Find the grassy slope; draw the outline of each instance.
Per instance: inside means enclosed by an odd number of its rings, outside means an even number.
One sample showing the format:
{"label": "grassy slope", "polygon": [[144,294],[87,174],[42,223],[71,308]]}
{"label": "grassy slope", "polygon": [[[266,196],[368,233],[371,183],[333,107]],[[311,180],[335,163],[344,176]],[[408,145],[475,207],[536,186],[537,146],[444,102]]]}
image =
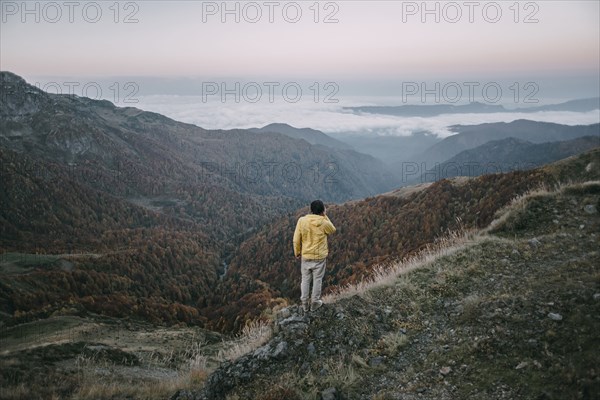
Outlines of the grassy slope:
{"label": "grassy slope", "polygon": [[[409,399],[414,398],[530,399],[594,398],[600,391],[597,364],[600,300],[593,297],[600,292],[599,213],[588,214],[583,207],[592,204],[600,211],[600,187],[596,185],[584,190],[567,189],[562,195],[540,195],[515,206],[489,236],[460,251],[404,275],[389,285],[328,305],[311,317],[310,329],[298,336],[284,337],[290,347],[286,355],[275,360],[269,359],[243,381],[232,380],[233,387],[223,386],[229,398],[311,399],[330,386],[347,398]],[[152,398],[164,398],[171,388],[197,387],[220,358],[217,353],[225,346],[212,344],[216,336],[202,349],[197,347],[203,332],[192,328],[164,328],[103,318],[58,317],[1,330],[0,398]],[[547,317],[549,312],[560,313],[564,319],[556,322]],[[209,363],[191,371],[189,362]],[[554,167],[558,176],[571,172]],[[451,367],[447,376],[440,373],[442,367]]]}
{"label": "grassy slope", "polygon": [[[311,316],[307,330],[300,334],[281,333],[272,343],[287,342],[288,348],[284,358],[274,358],[263,364],[257,357],[247,356],[236,363],[242,366],[258,365],[249,378],[230,372],[236,369],[228,364],[209,382],[208,392],[231,399],[316,399],[321,391],[334,386],[344,399],[594,399],[600,397],[600,377],[597,369],[600,325],[600,251],[600,218],[598,212],[588,213],[583,208],[591,204],[600,210],[600,185],[596,183],[584,189],[567,189],[559,194],[540,194],[517,204],[493,231],[465,249],[401,276],[394,283],[327,305]],[[562,321],[551,320],[549,313],[561,314]]]}
{"label": "grassy slope", "polygon": [[[188,386],[194,387],[201,383],[206,368],[212,368],[213,361],[204,356],[218,352],[223,346],[220,335],[197,328],[159,327],[144,323],[91,315],[86,318],[71,316],[59,316],[11,327],[0,329],[0,368],[2,372],[0,379],[0,399],[59,399],[134,398],[164,398],[177,387]],[[202,370],[193,368],[191,363],[196,360],[202,362]]]}

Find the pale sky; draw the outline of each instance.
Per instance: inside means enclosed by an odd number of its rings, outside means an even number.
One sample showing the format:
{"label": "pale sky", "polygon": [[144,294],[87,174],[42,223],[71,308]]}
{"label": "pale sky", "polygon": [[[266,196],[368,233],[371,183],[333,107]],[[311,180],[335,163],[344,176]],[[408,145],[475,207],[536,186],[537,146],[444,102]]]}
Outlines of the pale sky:
{"label": "pale sky", "polygon": [[[226,22],[221,22],[223,2],[181,1],[152,1],[120,2],[116,8],[113,1],[75,2],[73,7],[61,2],[26,2],[1,0],[0,68],[25,76],[52,76],[241,77],[261,77],[265,79],[386,79],[397,80],[406,77],[430,78],[439,76],[469,78],[526,75],[555,76],[598,75],[600,64],[599,1],[490,1],[463,2],[432,1],[425,5],[435,13],[423,15],[422,2],[390,1],[278,2],[227,2],[227,8],[238,9],[239,23],[235,22],[236,13],[224,15]],[[296,24],[286,21],[295,19],[298,7],[303,13]],[[257,17],[257,9],[263,16],[255,23],[249,22]],[[338,23],[323,23],[328,15]],[[268,22],[271,9],[274,23]],[[314,22],[317,7],[319,23]],[[138,22],[123,23],[127,19]]]}
{"label": "pale sky", "polygon": [[[122,1],[29,2],[0,0],[0,69],[12,71],[46,91],[57,93],[72,93],[86,97],[107,99],[120,106],[135,106],[208,128],[246,128],[281,121],[331,132],[370,132],[404,135],[416,130],[426,130],[445,136],[450,124],[507,121],[522,118],[570,124],[588,124],[600,121],[600,112],[468,115],[430,118],[401,118],[378,115],[354,115],[344,111],[343,106],[364,105],[436,104],[449,101],[426,94],[433,87],[438,96],[447,85],[461,88],[458,103],[481,101],[510,109],[600,96],[600,1],[379,1],[360,0],[342,1]],[[226,90],[256,81],[263,95],[256,104],[250,95],[239,100]],[[285,99],[281,90],[288,82],[298,86],[302,93],[298,102]],[[269,100],[266,83],[278,83],[275,102]],[[483,89],[489,85],[500,90],[501,95],[492,100]],[[204,100],[206,84],[215,84],[219,91]],[[420,92],[407,97],[406,84],[418,85]],[[475,82],[478,86],[472,100],[466,86]]]}

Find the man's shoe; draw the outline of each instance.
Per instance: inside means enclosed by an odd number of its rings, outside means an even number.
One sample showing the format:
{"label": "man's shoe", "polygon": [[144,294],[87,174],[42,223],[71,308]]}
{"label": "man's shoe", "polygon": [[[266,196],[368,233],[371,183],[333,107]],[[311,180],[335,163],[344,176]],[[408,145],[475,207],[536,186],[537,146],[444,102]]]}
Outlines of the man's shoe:
{"label": "man's shoe", "polygon": [[301,312],[302,310],[303,314],[306,314],[309,310],[309,306],[307,302],[306,303],[302,303],[301,308]]}
{"label": "man's shoe", "polygon": [[323,301],[322,300],[318,300],[314,302],[312,302],[311,307],[311,311],[314,311],[318,309],[323,305]]}

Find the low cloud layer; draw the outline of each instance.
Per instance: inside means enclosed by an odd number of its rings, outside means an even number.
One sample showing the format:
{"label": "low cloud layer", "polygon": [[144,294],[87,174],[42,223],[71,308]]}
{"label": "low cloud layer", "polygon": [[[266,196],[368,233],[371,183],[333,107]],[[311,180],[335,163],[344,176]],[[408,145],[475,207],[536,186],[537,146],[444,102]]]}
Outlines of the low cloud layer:
{"label": "low cloud layer", "polygon": [[339,103],[333,104],[316,103],[302,100],[296,103],[287,103],[283,101],[276,101],[272,103],[226,102],[214,101],[204,102],[201,96],[174,96],[158,95],[140,97],[138,103],[133,105],[144,110],[160,113],[176,120],[194,124],[207,129],[229,129],[259,127],[276,122],[286,123],[299,128],[308,127],[330,133],[364,134],[406,136],[418,131],[427,131],[442,137],[451,135],[450,126],[459,124],[468,125],[496,122],[509,122],[519,119],[526,119],[570,125],[586,125],[600,122],[600,111],[580,112],[491,113],[487,114],[446,114],[433,117],[402,117],[373,114],[357,114],[342,110],[344,106],[358,105],[356,99],[341,99]]}

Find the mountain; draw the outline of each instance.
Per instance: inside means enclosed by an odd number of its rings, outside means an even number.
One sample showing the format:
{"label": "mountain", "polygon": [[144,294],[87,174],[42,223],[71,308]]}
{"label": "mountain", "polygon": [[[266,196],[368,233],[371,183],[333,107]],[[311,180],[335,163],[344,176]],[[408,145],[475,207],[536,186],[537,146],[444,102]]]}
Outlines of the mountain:
{"label": "mountain", "polygon": [[0,252],[10,259],[3,265],[0,298],[0,317],[11,324],[45,317],[68,306],[118,317],[130,316],[158,323],[203,323],[207,319],[198,312],[208,306],[226,262],[236,247],[253,232],[280,215],[295,210],[310,199],[321,198],[328,202],[360,198],[393,188],[381,162],[370,156],[347,150],[332,149],[276,133],[255,133],[243,130],[207,130],[134,108],[120,108],[107,101],[99,101],[72,95],[59,95],[43,92],[11,72],[0,72],[0,174],[4,186],[0,194]]}
{"label": "mountain", "polygon": [[[324,166],[321,171],[312,168],[307,174],[312,174],[315,180],[321,179],[328,183],[335,183],[351,191],[354,185],[363,188],[369,188],[369,194],[361,193],[365,195],[374,195],[399,184],[399,179],[394,175],[389,167],[380,161],[378,157],[365,149],[361,148],[362,153],[357,152],[348,144],[327,135],[320,131],[308,128],[295,128],[286,124],[274,123],[261,128],[251,128],[251,132],[262,134],[277,133],[296,139],[305,141],[327,152],[332,160]],[[360,171],[353,176],[343,173],[351,170]]]}
{"label": "mountain", "polygon": [[370,106],[344,107],[344,109],[357,113],[381,114],[408,117],[429,117],[444,114],[469,113],[484,113],[505,112],[506,110],[502,105],[489,105],[478,102],[473,102],[465,105],[439,104],[429,105],[413,105],[391,106]]}
{"label": "mountain", "polygon": [[457,134],[448,137],[432,146],[416,158],[420,162],[425,163],[428,169],[436,163],[440,163],[447,160],[465,150],[473,149],[490,141],[495,141],[510,138],[514,138],[534,143],[541,143],[557,141],[565,141],[585,136],[600,136],[600,124],[594,124],[586,126],[573,126],[526,120],[516,120],[509,123],[488,123],[476,125],[457,125],[449,128]]}
{"label": "mountain", "polygon": [[[376,267],[410,256],[452,231],[485,227],[494,219],[495,213],[518,196],[541,185],[554,186],[557,182],[591,180],[600,178],[600,164],[596,161],[600,155],[600,148],[570,159],[533,170],[487,175],[467,180],[461,179],[443,180],[411,190],[404,190],[337,205],[328,205],[328,215],[338,230],[330,239],[330,252],[324,284],[326,292],[368,278]],[[296,300],[299,296],[299,274],[298,263],[291,252],[292,237],[297,218],[309,211],[305,208],[276,220],[244,241],[235,252],[226,274],[213,302],[224,305],[205,311],[214,328],[226,331],[242,327],[245,320],[239,317],[257,318],[270,307],[274,307],[286,299]]]}
{"label": "mountain", "polygon": [[260,128],[252,128],[248,130],[257,133],[278,133],[297,139],[303,139],[311,144],[315,145],[319,144],[325,146],[338,149],[352,149],[352,147],[342,141],[333,138],[318,130],[307,128],[296,128],[284,123],[273,123]]}
{"label": "mountain", "polygon": [[[141,278],[135,272],[119,278],[111,269],[85,273],[59,255],[29,254],[1,254],[0,295],[4,295],[15,274],[22,278],[10,296],[40,302],[45,311],[44,318],[27,320],[27,311],[16,311],[17,326],[0,324],[0,338],[3,346],[0,356],[2,398],[121,399],[287,399],[380,399],[397,398],[424,399],[595,399],[600,390],[596,377],[599,322],[597,234],[600,228],[600,196],[598,150],[532,171],[491,183],[480,198],[490,201],[495,193],[502,199],[512,178],[533,179],[534,192],[517,198],[495,214],[491,223],[473,231],[461,231],[451,239],[427,244],[415,257],[389,263],[369,281],[340,291],[328,291],[323,308],[305,315],[284,299],[269,299],[266,282],[255,281],[263,289],[246,298],[259,308],[259,320],[246,325],[240,335],[228,336],[179,323],[168,327],[152,319],[134,318],[136,310],[183,320],[190,310],[174,302],[163,308],[158,301],[157,277],[136,289],[148,288],[155,303],[136,300],[128,304],[133,316],[119,319],[105,315],[108,307],[118,307],[124,299],[107,295]],[[53,309],[51,292],[31,293],[27,285],[42,270],[51,283],[64,289],[78,289],[59,309]],[[168,263],[170,251],[193,252],[198,249],[157,246],[151,236],[139,236],[151,253],[160,261],[158,268],[177,271],[177,264]],[[91,290],[102,273],[107,275],[101,291],[85,297],[85,307],[77,301],[79,291]],[[177,276],[171,289],[176,296],[187,296],[193,285],[185,289],[176,283],[186,276]],[[394,195],[406,198],[425,191],[416,187],[410,194],[405,187]],[[257,311],[250,307],[238,320]],[[199,272],[193,269],[184,274],[192,278]],[[121,264],[132,265],[131,259],[123,257]],[[346,229],[342,220],[338,219],[338,229]],[[542,177],[545,190],[536,185]],[[59,269],[65,272],[61,277],[52,271]],[[103,310],[99,314],[86,307]],[[414,232],[403,231],[406,238]]]}
{"label": "mountain", "polygon": [[364,153],[371,155],[383,161],[387,164],[392,166],[400,161],[413,161],[415,156],[421,154],[430,147],[436,143],[443,140],[436,135],[429,134],[425,132],[416,132],[406,136],[387,135],[377,134],[359,134],[352,132],[333,134],[331,135],[345,142]]}
{"label": "mountain", "polygon": [[68,164],[77,171],[85,162],[97,174],[123,175],[130,185],[104,185],[101,190],[114,190],[121,196],[127,188],[132,196],[145,196],[152,192],[173,192],[192,182],[213,185],[256,195],[269,196],[282,196],[305,199],[320,197],[334,202],[366,196],[392,187],[375,160],[354,152],[336,152],[276,133],[252,134],[245,130],[213,131],[174,121],[161,115],[132,108],[119,108],[106,101],[96,101],[75,96],[47,94],[9,73],[3,73],[0,77],[8,96],[4,96],[1,120],[3,146],[48,160]]}
{"label": "mountain", "polygon": [[600,259],[597,234],[600,229],[600,186],[597,182],[569,185],[559,190],[528,195],[506,209],[491,231],[480,231],[452,247],[447,246],[416,261],[398,264],[372,284],[328,297],[328,304],[303,316],[295,306],[282,309],[273,319],[273,337],[263,345],[231,362],[224,363],[210,375],[202,389],[182,388],[173,395],[173,400],[238,398],[287,399],[492,399],[596,399],[600,393],[597,371],[597,357],[600,303],[597,282]]}
{"label": "mountain", "polygon": [[344,107],[344,109],[357,113],[364,113],[379,114],[409,117],[430,117],[445,114],[484,113],[498,113],[502,112],[521,113],[527,113],[545,111],[562,111],[583,112],[592,111],[600,109],[600,98],[590,98],[573,100],[558,104],[528,107],[520,107],[512,109],[508,109],[501,105],[490,105],[478,102],[474,102],[463,105],[444,104],[422,105],[382,106],[370,106]]}
{"label": "mountain", "polygon": [[414,179],[406,181],[407,185],[435,181],[441,179],[459,176],[475,177],[485,174],[531,169],[600,147],[600,136],[586,136],[571,140],[542,143],[534,143],[514,138],[510,138],[488,142],[473,149],[463,151],[446,161],[430,169]]}
{"label": "mountain", "polygon": [[[532,107],[517,108],[516,111],[521,112],[553,111],[561,111],[584,112],[598,110],[600,109],[600,97],[595,98],[581,99],[573,100],[558,104],[551,105],[547,105]],[[514,110],[510,110],[511,112]]]}

